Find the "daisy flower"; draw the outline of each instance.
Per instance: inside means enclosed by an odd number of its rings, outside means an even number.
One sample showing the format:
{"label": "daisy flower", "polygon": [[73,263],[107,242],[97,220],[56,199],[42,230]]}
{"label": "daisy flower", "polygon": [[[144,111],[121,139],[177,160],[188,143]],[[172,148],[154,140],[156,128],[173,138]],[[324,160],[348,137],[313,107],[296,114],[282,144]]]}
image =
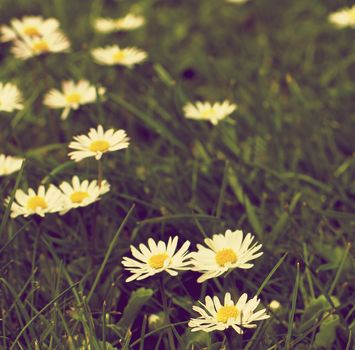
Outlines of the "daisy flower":
{"label": "daisy flower", "polygon": [[0,37],[0,41],[4,42],[13,41],[19,37],[23,38],[25,37],[29,38],[40,37],[47,35],[58,30],[59,26],[59,23],[57,19],[53,18],[44,19],[43,17],[39,16],[26,16],[19,19],[15,18],[10,21],[10,26],[1,26],[0,29],[1,36]]}
{"label": "daisy flower", "polygon": [[62,215],[69,211],[70,209],[87,206],[101,199],[101,196],[106,193],[110,191],[110,186],[107,181],[103,180],[101,183],[101,186],[98,186],[96,179],[90,182],[87,180],[80,182],[78,176],[74,176],[71,183],[68,182],[64,182],[59,186],[63,193],[63,210],[59,213]]}
{"label": "daisy flower", "polygon": [[22,96],[17,86],[11,83],[1,83],[0,81],[0,111],[11,112],[16,109],[19,110],[23,109],[23,105]]}
{"label": "daisy flower", "polygon": [[[25,217],[36,214],[43,217],[48,213],[53,213],[62,210],[63,206],[63,195],[59,189],[51,184],[47,191],[44,186],[40,186],[36,193],[32,188],[28,189],[27,193],[20,189],[17,190],[15,194],[15,200],[12,204],[11,209],[11,217],[14,218],[22,214]],[[9,197],[5,200],[5,204],[9,203],[10,198]]]}
{"label": "daisy flower", "polygon": [[248,297],[246,293],[243,294],[236,303],[232,301],[230,293],[225,293],[223,305],[222,304],[217,296],[213,296],[213,300],[210,296],[206,296],[204,304],[200,302],[201,306],[193,306],[193,310],[201,315],[197,318],[193,318],[188,322],[192,332],[199,331],[210,332],[216,330],[222,331],[230,327],[232,327],[238,334],[243,334],[243,331],[241,327],[248,328],[255,328],[256,324],[252,322],[263,320],[269,318],[270,316],[266,314],[266,309],[262,309],[254,313],[254,311],[261,301],[256,296],[248,301]]}
{"label": "daisy flower", "polygon": [[183,108],[184,113],[186,118],[198,120],[206,120],[210,121],[213,125],[217,125],[219,121],[223,120],[226,117],[232,113],[237,109],[237,105],[233,104],[226,100],[221,103],[217,102],[213,104],[207,102],[203,102],[199,101],[194,104],[188,102]]}
{"label": "daisy flower", "polygon": [[[63,120],[67,118],[69,113],[71,109],[76,110],[82,105],[92,103],[96,101],[97,97],[95,86],[91,85],[87,80],[81,80],[76,83],[73,81],[66,81],[62,82],[62,91],[56,89],[52,89],[45,95],[43,103],[50,108],[57,109],[63,109],[61,116]],[[106,89],[100,86],[97,91],[99,96],[103,96],[106,91]]]}
{"label": "daisy flower", "polygon": [[73,141],[69,144],[69,148],[76,150],[68,154],[71,159],[78,162],[85,158],[91,157],[95,157],[96,161],[100,159],[104,153],[111,152],[126,148],[129,146],[129,139],[126,134],[125,130],[121,129],[117,130],[111,129],[104,131],[102,126],[100,124],[97,129],[91,128],[88,135],[83,135],[75,136]]}
{"label": "daisy flower", "polygon": [[339,28],[348,27],[355,28],[355,5],[354,5],[350,8],[344,8],[330,14],[328,18],[330,22],[334,25]]}
{"label": "daisy flower", "polygon": [[173,238],[170,236],[167,244],[162,241],[155,242],[151,237],[148,241],[148,247],[143,244],[139,244],[139,250],[132,246],[131,247],[131,252],[135,260],[124,256],[122,263],[126,269],[133,274],[125,281],[128,282],[135,280],[141,280],[161,272],[165,271],[172,276],[176,276],[179,270],[185,270],[189,268],[190,263],[188,259],[189,258],[188,249],[190,245],[189,241],[185,242],[180,249],[176,252],[178,240],[178,235]]}
{"label": "daisy flower", "polygon": [[244,3],[250,0],[226,0],[226,2],[240,4]]}
{"label": "daisy flower", "polygon": [[96,48],[91,51],[93,57],[98,64],[105,65],[123,65],[132,68],[136,64],[142,63],[147,57],[147,53],[144,51],[134,47],[121,48],[117,45],[113,45],[109,46]]}
{"label": "daisy flower", "polygon": [[58,30],[51,33],[41,37],[25,37],[21,39],[17,39],[13,41],[13,46],[11,50],[15,57],[19,59],[24,60],[37,56],[44,54],[53,53],[66,52],[70,48],[70,44],[67,38],[61,31]]}
{"label": "daisy flower", "polygon": [[216,234],[212,236],[212,239],[208,238],[204,240],[207,247],[198,244],[197,247],[198,251],[191,253],[192,260],[191,261],[194,266],[192,270],[201,272],[202,274],[197,281],[201,283],[211,278],[214,278],[219,276],[231,269],[237,268],[246,269],[253,267],[253,264],[249,263],[250,261],[255,259],[263,254],[262,252],[257,253],[263,245],[261,244],[255,243],[251,246],[254,237],[249,233],[243,238],[243,232],[239,230],[234,231],[228,230],[223,234]]}
{"label": "daisy flower", "polygon": [[127,31],[136,29],[142,26],[145,21],[144,17],[132,14],[128,14],[124,17],[116,19],[110,18],[103,18],[101,17],[96,19],[94,26],[96,30],[101,33],[108,33],[120,31]]}
{"label": "daisy flower", "polygon": [[10,156],[5,156],[4,154],[0,154],[0,176],[9,175],[20,170],[24,159]]}

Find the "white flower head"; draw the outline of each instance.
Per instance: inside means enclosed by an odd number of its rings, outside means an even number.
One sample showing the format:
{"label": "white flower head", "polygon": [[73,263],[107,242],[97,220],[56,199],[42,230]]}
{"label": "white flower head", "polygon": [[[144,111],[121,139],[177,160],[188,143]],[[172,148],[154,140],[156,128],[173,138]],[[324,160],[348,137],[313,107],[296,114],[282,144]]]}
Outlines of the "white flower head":
{"label": "white flower head", "polygon": [[92,85],[86,80],[81,80],[76,83],[70,80],[62,82],[62,91],[56,89],[52,89],[45,95],[43,103],[50,108],[57,109],[63,109],[61,116],[63,120],[67,118],[69,113],[71,109],[76,110],[82,105],[93,103],[97,100],[97,94],[102,97],[105,93],[106,89],[102,87],[99,87],[96,94],[96,88]]}
{"label": "white flower head", "polygon": [[132,14],[128,14],[121,18],[116,19],[110,18],[105,18],[101,17],[96,19],[94,26],[97,32],[104,33],[108,33],[120,31],[127,31],[136,29],[142,26],[145,21],[144,17],[138,15]]}
{"label": "white flower head", "polygon": [[23,109],[23,99],[21,93],[17,87],[17,86],[11,83],[1,83],[0,81],[0,111],[11,112],[15,110],[19,110]]}
{"label": "white flower head", "polygon": [[117,45],[113,45],[109,46],[96,48],[91,51],[93,57],[98,64],[105,65],[122,65],[126,66],[130,68],[137,64],[142,63],[147,57],[147,53],[144,51],[134,47],[121,48]]}
{"label": "white flower head", "polygon": [[70,44],[66,36],[59,30],[58,30],[51,33],[41,37],[25,37],[21,39],[17,39],[13,41],[13,46],[11,49],[11,51],[17,59],[25,60],[37,56],[46,54],[53,53],[67,52],[70,48]]}
{"label": "white flower head", "polygon": [[265,308],[255,312],[254,311],[261,301],[256,296],[249,300],[247,294],[243,294],[236,303],[232,301],[230,293],[225,293],[223,305],[217,296],[213,296],[213,300],[210,296],[206,296],[204,304],[200,302],[201,306],[193,306],[193,310],[201,315],[197,318],[193,318],[188,322],[192,332],[199,331],[211,332],[216,330],[221,331],[231,327],[239,334],[243,334],[243,328],[254,328],[257,326],[254,322],[269,318],[270,316],[266,314]]}
{"label": "white flower head", "polygon": [[201,283],[211,278],[217,277],[223,274],[229,270],[237,268],[246,269],[253,267],[250,261],[255,259],[262,255],[262,252],[258,252],[262,246],[262,244],[255,243],[251,246],[254,237],[249,233],[243,238],[243,231],[239,230],[234,231],[228,230],[223,234],[216,234],[204,240],[207,247],[199,244],[197,246],[198,251],[191,253],[192,262],[194,271],[202,272],[202,274],[197,281]]}
{"label": "white flower head", "polygon": [[110,186],[106,180],[103,180],[99,186],[96,180],[90,182],[87,180],[80,182],[78,176],[74,176],[71,183],[67,182],[63,182],[59,186],[63,193],[63,210],[59,213],[62,215],[74,208],[82,207],[87,206],[101,199],[101,196],[106,193],[110,191]]}
{"label": "white flower head", "polygon": [[190,263],[188,249],[190,245],[190,241],[186,241],[178,251],[176,251],[178,240],[178,236],[173,237],[175,238],[169,237],[167,245],[164,241],[159,241],[156,243],[151,237],[148,241],[148,246],[141,243],[139,246],[139,250],[133,246],[131,246],[131,253],[135,259],[124,257],[122,263],[126,269],[133,274],[125,281],[129,282],[135,280],[141,280],[161,272],[165,271],[172,276],[176,276],[179,270],[185,270],[189,268]]}
{"label": "white flower head", "polygon": [[[47,191],[44,186],[40,186],[36,192],[31,188],[29,188],[26,194],[22,189],[18,189],[15,193],[15,199],[11,207],[11,217],[14,218],[20,215],[27,217],[36,214],[43,217],[48,213],[53,213],[62,210],[63,202],[63,196],[61,192],[58,188],[53,185],[50,185]],[[5,200],[5,204],[8,205],[10,199],[9,197]]]}
{"label": "white flower head", "polygon": [[83,135],[75,136],[73,141],[69,144],[69,148],[73,149],[75,150],[68,154],[71,159],[78,162],[85,158],[91,157],[95,157],[96,161],[100,159],[104,153],[111,152],[123,149],[129,147],[129,139],[126,134],[125,130],[121,129],[117,130],[111,129],[104,131],[103,127],[100,124],[97,129],[91,128],[88,135]]}
{"label": "white flower head", "polygon": [[186,118],[198,120],[205,120],[210,121],[213,125],[217,125],[219,122],[232,113],[237,109],[237,105],[229,102],[227,100],[221,103],[219,102],[212,103],[208,102],[203,102],[199,101],[194,104],[192,103],[187,103],[183,108],[184,113]]}
{"label": "white flower head", "polygon": [[0,154],[0,176],[10,175],[11,174],[20,170],[24,159],[10,156],[5,156],[4,154]]}
{"label": "white flower head", "polygon": [[58,30],[59,28],[59,22],[57,19],[53,18],[44,19],[43,17],[39,16],[25,16],[20,19],[15,18],[10,21],[10,26],[1,26],[0,29],[1,36],[0,37],[0,41],[5,42],[12,41],[18,38],[28,38],[41,37],[49,34]]}
{"label": "white flower head", "polygon": [[355,5],[354,5],[350,8],[344,8],[330,14],[328,18],[331,23],[337,27],[340,28],[348,27],[355,28]]}

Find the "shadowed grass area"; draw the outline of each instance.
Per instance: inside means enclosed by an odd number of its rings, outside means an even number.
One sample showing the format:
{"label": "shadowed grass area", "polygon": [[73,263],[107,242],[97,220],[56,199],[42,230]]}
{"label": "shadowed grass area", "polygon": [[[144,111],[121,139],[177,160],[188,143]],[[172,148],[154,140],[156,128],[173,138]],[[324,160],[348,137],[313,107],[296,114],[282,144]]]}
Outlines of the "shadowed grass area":
{"label": "shadowed grass area", "polygon": [[[214,0],[144,0],[138,1],[0,0],[1,25],[24,15],[39,15],[57,18],[72,45],[70,53],[48,55],[21,61],[14,58],[8,42],[0,45],[0,80],[16,83],[24,94],[25,108],[12,114],[0,112],[0,153],[26,157],[26,162],[20,176],[0,177],[0,199],[4,199],[17,188],[35,188],[41,184],[58,185],[76,175],[83,179],[97,178],[97,164],[93,158],[76,164],[68,159],[68,146],[74,135],[85,134],[100,123],[106,128],[125,129],[131,140],[130,148],[103,157],[103,176],[111,185],[111,191],[95,204],[70,211],[66,215],[50,214],[39,220],[37,216],[9,218],[5,206],[0,207],[0,252],[0,349],[172,349],[172,341],[177,349],[274,349],[351,349],[354,341],[354,266],[352,242],[355,225],[355,185],[354,133],[355,127],[354,81],[355,55],[352,29],[335,29],[327,20],[328,14],[351,1],[253,0],[241,5]],[[129,246],[147,242],[150,237],[167,241],[170,236],[179,235],[179,245],[190,239],[192,251],[206,238],[227,229],[251,232],[262,245],[263,254],[249,270],[238,269],[202,284],[195,282],[200,273],[189,271],[174,277],[163,274],[168,311],[164,309],[158,277],[126,283],[127,273],[121,264],[122,256],[131,256]],[[257,294],[272,317],[240,336],[236,332],[191,333],[186,322],[197,315],[191,308],[208,295],[224,295],[228,290],[236,300],[244,291],[251,297]],[[107,88],[106,98],[71,112],[67,120],[60,120],[60,112],[42,106],[43,95],[51,88],[60,88],[60,81],[85,79]],[[89,51],[93,48],[112,44],[140,47],[148,52],[148,61],[133,68],[101,66],[94,63]],[[190,100],[221,101],[225,99],[238,104],[237,111],[217,125],[185,118],[181,107]],[[94,32],[93,21],[99,16],[120,17],[129,11],[143,15],[147,22],[142,28],[129,32],[102,35]],[[268,305],[273,299],[281,303],[279,310],[269,310]],[[151,314],[158,314],[154,324]]]}

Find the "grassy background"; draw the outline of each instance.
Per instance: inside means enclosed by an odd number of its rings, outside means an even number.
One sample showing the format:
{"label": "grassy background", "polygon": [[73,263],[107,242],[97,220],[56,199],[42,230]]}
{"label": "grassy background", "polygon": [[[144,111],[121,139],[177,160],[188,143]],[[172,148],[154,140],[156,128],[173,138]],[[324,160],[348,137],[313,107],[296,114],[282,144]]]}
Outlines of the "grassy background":
{"label": "grassy background", "polygon": [[[0,149],[3,153],[25,156],[27,161],[20,183],[20,188],[35,187],[42,182],[58,184],[75,174],[92,179],[96,177],[96,163],[91,161],[74,164],[67,157],[67,144],[74,135],[85,133],[100,122],[106,127],[125,128],[133,141],[128,150],[112,154],[104,158],[104,177],[111,183],[112,191],[97,205],[72,211],[65,216],[49,215],[40,224],[34,219],[7,220],[2,207],[3,222],[0,239],[0,349],[79,349],[84,338],[88,340],[92,349],[103,349],[105,340],[118,349],[168,349],[165,328],[145,337],[152,329],[147,326],[147,316],[162,310],[156,278],[126,284],[120,258],[128,253],[129,244],[144,243],[150,237],[162,239],[177,233],[195,245],[208,236],[228,228],[252,232],[263,245],[264,254],[250,271],[234,271],[227,277],[203,286],[196,284],[197,273],[186,273],[168,282],[172,323],[187,321],[192,315],[191,306],[206,295],[231,291],[235,297],[244,292],[254,295],[266,277],[271,277],[260,293],[264,306],[276,298],[283,308],[257,329],[240,336],[227,334],[234,349],[319,349],[323,341],[326,349],[350,349],[354,312],[353,262],[349,244],[354,235],[355,115],[354,92],[355,53],[352,30],[336,30],[327,23],[327,15],[350,1],[256,0],[241,6],[210,0],[197,0],[87,1],[0,0],[1,24],[7,24],[11,18],[32,14],[58,18],[72,43],[71,53],[20,62],[11,56],[8,45],[0,45],[0,81],[11,80],[19,85],[26,98],[26,108],[13,116],[2,114],[0,120]],[[58,113],[42,106],[43,94],[51,87],[59,87],[59,80],[84,78],[107,87],[109,96],[104,103],[84,107],[61,122]],[[104,67],[94,64],[88,51],[94,47],[112,43],[143,48],[149,52],[149,62],[132,69]],[[182,113],[182,105],[191,99],[222,100],[226,98],[239,104],[239,110],[215,128],[207,124],[186,120]],[[93,32],[91,22],[99,15],[120,16],[133,7],[147,18],[146,26],[130,33],[101,36]],[[189,334],[185,323],[173,326],[179,349],[218,349],[225,340],[221,334]],[[0,179],[0,195],[3,199],[14,188],[16,176]],[[268,274],[286,253],[286,257],[273,275]],[[126,223],[114,240],[115,233],[125,217]],[[123,311],[133,294],[128,310]],[[135,208],[126,216],[133,203]],[[148,288],[134,293],[140,287]]]}

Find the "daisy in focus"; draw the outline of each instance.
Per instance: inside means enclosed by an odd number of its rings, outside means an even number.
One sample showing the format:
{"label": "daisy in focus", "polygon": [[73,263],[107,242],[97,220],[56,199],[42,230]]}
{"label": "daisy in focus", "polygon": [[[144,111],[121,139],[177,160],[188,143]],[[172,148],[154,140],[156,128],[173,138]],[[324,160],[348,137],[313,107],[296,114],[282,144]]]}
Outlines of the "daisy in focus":
{"label": "daisy in focus", "polygon": [[142,26],[145,21],[144,17],[138,15],[132,14],[128,14],[124,17],[116,19],[110,18],[103,18],[101,17],[96,19],[94,26],[97,32],[104,33],[109,33],[121,31],[127,31],[136,29]]}
{"label": "daisy in focus", "polygon": [[23,109],[23,101],[21,93],[17,87],[17,86],[11,83],[1,83],[0,81],[0,111],[11,112],[15,110],[19,110]]}
{"label": "daisy in focus", "polygon": [[113,45],[109,46],[96,48],[91,51],[93,57],[98,64],[105,65],[123,65],[132,68],[136,64],[142,63],[147,57],[147,53],[144,51],[134,47],[121,48],[117,45]]}
{"label": "daisy in focus", "polygon": [[70,49],[70,44],[66,36],[62,32],[58,30],[44,36],[40,37],[25,37],[21,39],[17,39],[13,41],[13,46],[11,49],[11,51],[16,58],[23,60],[29,59],[29,58],[45,54],[54,53],[66,52]]}
{"label": "daisy in focus", "polygon": [[139,246],[139,250],[131,245],[131,253],[135,259],[124,257],[122,263],[127,270],[133,274],[125,281],[128,282],[135,280],[141,280],[161,272],[165,271],[172,276],[176,276],[179,270],[185,270],[189,268],[190,263],[188,249],[190,245],[190,241],[186,241],[178,251],[176,251],[178,240],[178,235],[173,238],[170,236],[167,244],[163,241],[159,241],[156,243],[151,237],[148,241],[148,246],[141,244]]}
{"label": "daisy in focus", "polygon": [[49,34],[58,30],[59,28],[59,22],[57,19],[53,18],[44,19],[43,17],[39,16],[25,16],[20,19],[15,18],[10,21],[10,26],[0,26],[0,41],[3,42],[13,41],[19,37],[24,38],[28,38],[41,37]]}
{"label": "daisy in focus", "polygon": [[64,120],[68,117],[70,110],[76,110],[82,105],[93,103],[97,101],[97,94],[102,97],[105,93],[106,89],[102,87],[98,88],[97,93],[95,86],[91,85],[87,80],[81,80],[76,83],[73,81],[66,81],[62,82],[62,91],[56,89],[52,89],[45,95],[43,103],[50,108],[55,109],[64,109],[61,115],[61,119]]}
{"label": "daisy in focus", "polygon": [[63,210],[59,213],[62,215],[74,208],[82,207],[87,206],[101,199],[101,196],[106,193],[110,191],[110,186],[107,181],[103,180],[99,186],[96,180],[91,181],[85,180],[81,182],[77,176],[74,176],[71,183],[67,182],[64,182],[59,186],[64,195],[63,196]]}
{"label": "daisy in focus", "polygon": [[73,149],[75,150],[68,154],[71,159],[77,162],[89,157],[93,157],[97,160],[101,159],[101,158],[104,153],[111,152],[126,148],[129,146],[129,139],[124,129],[120,129],[118,130],[110,129],[105,132],[103,128],[100,124],[97,129],[91,128],[88,135],[83,135],[75,136],[73,141],[69,144],[69,148]]}
{"label": "daisy in focus", "polygon": [[188,324],[192,332],[199,331],[209,332],[217,330],[222,331],[230,327],[232,327],[238,334],[243,334],[243,331],[241,327],[248,328],[254,328],[257,326],[254,322],[269,318],[270,316],[266,314],[266,309],[262,309],[254,313],[254,311],[261,301],[256,296],[248,301],[248,297],[246,293],[243,294],[236,303],[232,301],[230,293],[226,293],[222,304],[217,296],[213,296],[213,300],[210,296],[206,296],[204,304],[200,302],[201,306],[193,306],[193,310],[201,315],[197,318],[192,318]]}
{"label": "daisy in focus", "polygon": [[331,23],[337,27],[340,28],[348,27],[355,28],[355,5],[354,5],[350,8],[344,8],[330,14],[328,18]]}
{"label": "daisy in focus", "polygon": [[[49,185],[51,186],[46,190],[44,186],[40,186],[37,191],[37,192],[31,188],[29,188],[26,194],[23,190],[19,189],[15,192],[15,199],[11,207],[11,217],[14,218],[21,215],[25,217],[36,214],[42,217],[49,213],[59,212],[63,207],[63,195],[59,189],[53,185]],[[7,206],[10,200],[10,199],[9,197],[4,201]]]}
{"label": "daisy in focus", "polygon": [[197,271],[203,273],[197,280],[197,282],[201,283],[209,279],[217,277],[231,269],[239,268],[244,269],[249,269],[254,266],[250,262],[263,254],[262,252],[258,252],[262,246],[262,244],[255,243],[251,245],[254,238],[249,232],[243,239],[243,232],[239,230],[234,231],[228,230],[223,234],[216,234],[204,240],[207,247],[199,244],[197,246],[198,251],[191,253],[193,267],[193,271]]}
{"label": "daisy in focus", "polygon": [[216,124],[232,113],[237,109],[237,105],[229,102],[227,100],[221,103],[217,102],[212,104],[208,102],[203,102],[199,101],[194,104],[192,103],[187,103],[183,108],[184,113],[186,118],[198,120],[206,120],[210,121],[214,125],[218,125]]}
{"label": "daisy in focus", "polygon": [[0,154],[0,176],[10,175],[11,174],[20,170],[24,159],[10,156],[5,156],[4,154]]}

